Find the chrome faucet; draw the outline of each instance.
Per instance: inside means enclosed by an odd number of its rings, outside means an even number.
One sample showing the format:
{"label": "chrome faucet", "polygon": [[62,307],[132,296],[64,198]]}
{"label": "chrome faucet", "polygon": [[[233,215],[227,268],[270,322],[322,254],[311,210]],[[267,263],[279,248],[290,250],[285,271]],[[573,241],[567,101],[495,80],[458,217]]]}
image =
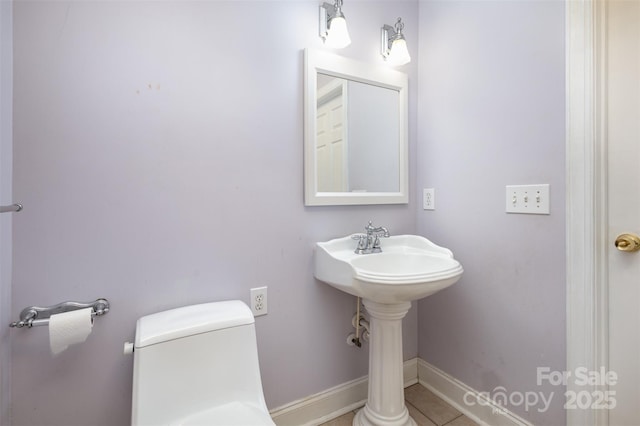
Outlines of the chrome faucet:
{"label": "chrome faucet", "polygon": [[354,234],[351,238],[358,241],[355,251],[356,254],[363,254],[380,253],[382,250],[380,244],[380,237],[389,237],[390,235],[388,230],[384,227],[373,227],[370,220],[368,224],[365,228],[367,234]]}

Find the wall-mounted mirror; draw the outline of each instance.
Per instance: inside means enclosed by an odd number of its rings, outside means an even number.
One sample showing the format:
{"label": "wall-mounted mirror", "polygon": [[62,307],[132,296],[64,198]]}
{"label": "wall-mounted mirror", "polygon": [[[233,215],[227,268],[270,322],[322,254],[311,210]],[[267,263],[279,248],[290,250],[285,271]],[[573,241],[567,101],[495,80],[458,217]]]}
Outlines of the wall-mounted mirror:
{"label": "wall-mounted mirror", "polygon": [[364,63],[325,52],[306,49],[305,54],[305,138],[304,142],[305,162],[305,205],[402,204],[408,202],[408,80],[406,74],[383,66]]}

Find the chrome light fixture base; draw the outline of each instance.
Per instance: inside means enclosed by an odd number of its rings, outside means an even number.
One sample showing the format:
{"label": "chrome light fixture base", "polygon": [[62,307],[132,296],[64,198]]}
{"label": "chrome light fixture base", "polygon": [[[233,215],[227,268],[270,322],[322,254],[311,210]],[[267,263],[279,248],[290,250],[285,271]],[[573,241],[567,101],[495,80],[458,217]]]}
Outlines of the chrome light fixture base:
{"label": "chrome light fixture base", "polygon": [[348,46],[351,42],[346,25],[346,20],[341,8],[344,0],[335,0],[334,5],[326,2],[319,6],[319,35],[327,47],[342,48]]}
{"label": "chrome light fixture base", "polygon": [[381,54],[385,60],[392,65],[400,66],[410,62],[411,59],[407,47],[405,38],[402,32],[404,24],[399,17],[393,27],[389,25],[384,25],[381,29]]}

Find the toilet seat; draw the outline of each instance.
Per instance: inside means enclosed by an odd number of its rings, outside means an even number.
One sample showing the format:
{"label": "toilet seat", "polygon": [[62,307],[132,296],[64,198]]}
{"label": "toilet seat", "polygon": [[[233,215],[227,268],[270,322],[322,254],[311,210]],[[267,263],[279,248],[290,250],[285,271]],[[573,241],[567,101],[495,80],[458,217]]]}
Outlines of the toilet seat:
{"label": "toilet seat", "polygon": [[177,422],[171,424],[170,426],[211,426],[215,425],[236,426],[254,426],[263,425],[276,426],[268,413],[253,406],[235,401],[193,414]]}

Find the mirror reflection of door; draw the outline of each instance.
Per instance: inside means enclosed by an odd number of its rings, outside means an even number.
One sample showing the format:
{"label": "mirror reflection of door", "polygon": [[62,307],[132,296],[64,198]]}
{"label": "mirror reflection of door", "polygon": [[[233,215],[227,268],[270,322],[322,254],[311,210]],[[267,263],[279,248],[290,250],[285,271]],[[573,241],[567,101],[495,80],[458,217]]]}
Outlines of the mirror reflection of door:
{"label": "mirror reflection of door", "polygon": [[347,141],[345,103],[347,87],[344,80],[334,79],[318,89],[316,151],[317,167],[317,192],[342,192],[348,190],[347,156]]}
{"label": "mirror reflection of door", "polygon": [[317,73],[316,135],[315,141],[317,192],[395,192],[400,190],[400,147],[399,143],[400,121],[398,101],[399,97],[398,91],[370,84]]}

